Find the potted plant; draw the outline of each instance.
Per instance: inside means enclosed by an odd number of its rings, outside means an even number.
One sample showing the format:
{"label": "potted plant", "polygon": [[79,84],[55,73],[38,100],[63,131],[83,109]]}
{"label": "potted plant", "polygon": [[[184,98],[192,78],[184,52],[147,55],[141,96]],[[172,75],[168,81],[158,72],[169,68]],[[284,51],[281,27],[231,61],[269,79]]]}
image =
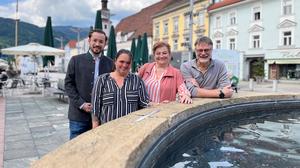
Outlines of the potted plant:
{"label": "potted plant", "polygon": [[259,83],[263,82],[264,76],[265,76],[264,69],[264,63],[263,59],[261,59],[257,60],[257,61],[253,63],[253,75],[257,83]]}

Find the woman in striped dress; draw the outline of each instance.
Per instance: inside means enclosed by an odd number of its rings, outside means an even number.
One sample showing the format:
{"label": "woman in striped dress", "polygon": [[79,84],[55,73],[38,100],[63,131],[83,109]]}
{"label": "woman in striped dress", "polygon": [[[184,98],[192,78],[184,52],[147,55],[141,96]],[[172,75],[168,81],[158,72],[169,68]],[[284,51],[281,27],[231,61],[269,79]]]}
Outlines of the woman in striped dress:
{"label": "woman in striped dress", "polygon": [[115,60],[115,69],[113,72],[104,74],[98,77],[98,78],[93,89],[92,100],[92,104],[93,108],[92,117],[93,129],[101,124],[102,124],[115,119],[126,115],[139,109],[147,107],[149,100],[145,87],[143,80],[135,74],[130,73],[130,71],[132,56],[131,52],[127,50],[121,49],[117,54]]}
{"label": "woman in striped dress", "polygon": [[148,63],[144,65],[140,68],[138,73],[140,77],[144,80],[146,86],[147,92],[149,95],[151,103],[167,103],[176,100],[176,95],[178,94],[180,103],[188,103],[186,104],[192,103],[191,95],[185,85],[181,72],[170,64],[171,58],[170,53],[170,44],[163,42],[157,42],[153,47],[154,63]]}

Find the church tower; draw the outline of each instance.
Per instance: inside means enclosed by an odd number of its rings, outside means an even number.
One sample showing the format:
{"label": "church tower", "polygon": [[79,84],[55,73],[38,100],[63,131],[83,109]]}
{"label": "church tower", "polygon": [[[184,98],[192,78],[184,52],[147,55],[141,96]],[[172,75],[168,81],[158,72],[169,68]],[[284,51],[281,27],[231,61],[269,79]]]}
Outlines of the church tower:
{"label": "church tower", "polygon": [[104,30],[108,37],[110,30],[110,26],[111,28],[112,23],[110,19],[110,11],[107,6],[108,2],[108,0],[101,0],[102,5],[101,12],[102,18],[103,32]]}

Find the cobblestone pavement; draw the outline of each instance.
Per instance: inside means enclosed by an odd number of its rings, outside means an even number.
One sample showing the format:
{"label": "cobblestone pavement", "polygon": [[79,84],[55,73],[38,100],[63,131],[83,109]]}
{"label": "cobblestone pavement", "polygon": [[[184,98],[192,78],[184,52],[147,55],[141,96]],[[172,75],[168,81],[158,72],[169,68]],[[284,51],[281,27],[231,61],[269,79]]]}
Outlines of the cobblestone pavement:
{"label": "cobblestone pavement", "polygon": [[59,101],[57,97],[46,97],[36,96],[34,97],[6,97],[5,129],[4,158],[3,157],[4,164],[4,168],[22,168],[29,167],[30,163],[56,148],[68,140],[68,129],[67,110],[68,104],[63,102]]}

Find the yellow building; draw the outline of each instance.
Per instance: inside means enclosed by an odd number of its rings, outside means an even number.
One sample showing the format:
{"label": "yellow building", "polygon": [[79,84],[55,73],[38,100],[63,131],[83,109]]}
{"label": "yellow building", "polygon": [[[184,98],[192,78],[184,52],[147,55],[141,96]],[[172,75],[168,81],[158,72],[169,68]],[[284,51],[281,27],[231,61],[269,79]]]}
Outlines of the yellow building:
{"label": "yellow building", "polygon": [[[179,63],[187,61],[189,59],[190,29],[190,5],[189,0],[174,0],[173,2],[158,13],[153,16],[153,33],[154,43],[158,41],[164,41],[169,43],[174,57],[174,53],[179,53],[176,55],[181,55],[181,60],[174,61]],[[193,38],[192,36],[193,45],[197,38],[204,35],[207,36],[209,32],[208,33],[209,27],[209,19],[208,14],[206,10],[209,4],[209,0],[194,0],[193,11]]]}

